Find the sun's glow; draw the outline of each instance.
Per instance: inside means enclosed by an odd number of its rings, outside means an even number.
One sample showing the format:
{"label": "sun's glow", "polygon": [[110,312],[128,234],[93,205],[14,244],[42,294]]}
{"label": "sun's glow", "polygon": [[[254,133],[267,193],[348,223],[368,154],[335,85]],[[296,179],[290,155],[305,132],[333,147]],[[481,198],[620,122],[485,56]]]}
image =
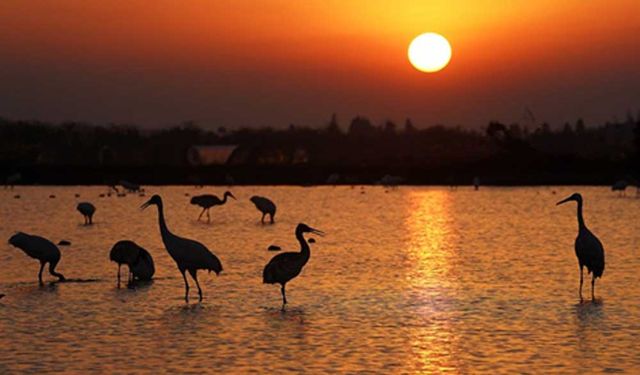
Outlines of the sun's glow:
{"label": "sun's glow", "polygon": [[425,33],[416,37],[410,44],[408,50],[408,58],[412,65],[418,70],[424,72],[431,73],[439,71],[446,67],[450,61],[452,52],[451,47],[446,38],[436,33]]}

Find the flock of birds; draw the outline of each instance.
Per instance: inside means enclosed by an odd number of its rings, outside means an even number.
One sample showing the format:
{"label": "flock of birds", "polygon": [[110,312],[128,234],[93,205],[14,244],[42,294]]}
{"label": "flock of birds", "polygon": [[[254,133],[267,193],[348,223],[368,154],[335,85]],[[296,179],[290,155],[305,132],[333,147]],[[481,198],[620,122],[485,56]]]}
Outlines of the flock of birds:
{"label": "flock of birds", "polygon": [[[143,210],[151,206],[156,206],[161,237],[165,248],[175,263],[183,278],[185,287],[185,301],[188,302],[190,286],[186,276],[187,272],[195,282],[200,302],[203,298],[203,293],[197,275],[199,270],[214,272],[218,275],[224,270],[220,261],[208,248],[198,241],[178,236],[170,231],[165,220],[163,201],[159,195],[154,195],[140,207]],[[282,310],[284,310],[287,303],[285,291],[286,283],[298,276],[310,257],[310,246],[304,237],[304,233],[312,233],[322,236],[323,232],[301,223],[296,226],[295,235],[300,244],[300,252],[285,252],[274,256],[265,267],[263,273],[263,282],[269,284],[281,284]],[[110,251],[109,258],[118,265],[117,284],[120,288],[121,278],[121,266],[125,264],[129,268],[127,284],[131,285],[137,281],[150,281],[155,273],[155,266],[151,254],[133,241],[123,240],[117,242]],[[40,267],[38,278],[40,285],[44,285],[42,275],[45,265],[49,263],[49,273],[57,278],[60,283],[67,279],[55,270],[61,258],[60,250],[54,243],[44,237],[18,232],[9,239],[9,244],[22,250],[27,255],[39,261]],[[211,194],[194,196],[190,203],[204,208],[198,218],[198,221],[206,211],[210,221],[209,208],[227,203],[227,197],[235,198],[232,193],[227,191],[221,199]],[[268,214],[273,224],[277,205],[267,198],[253,195],[250,199],[262,214],[261,222],[264,223],[264,217]],[[86,225],[91,225],[93,216],[96,210],[95,206],[89,202],[82,202],[77,205],[77,210],[83,215]],[[1,293],[0,298],[5,296]]]}
{"label": "flock of birds", "polygon": [[[198,290],[199,302],[204,298],[197,276],[199,270],[213,272],[217,275],[224,270],[221,262],[206,246],[194,240],[178,236],[170,231],[166,223],[162,198],[158,195],[154,195],[140,207],[143,210],[151,206],[157,207],[158,223],[163,244],[170,256],[174,261],[183,278],[185,287],[185,302],[189,301],[189,284],[186,273],[191,276]],[[580,270],[579,298],[582,302],[583,272],[585,267],[591,275],[591,298],[595,301],[595,280],[603,275],[605,264],[605,256],[602,244],[599,240],[586,226],[583,216],[583,198],[578,192],[559,202],[557,206],[574,200],[577,204],[578,234],[574,244]],[[310,249],[309,242],[313,243],[312,239],[307,240],[303,237],[307,232],[323,236],[323,232],[300,222],[295,229],[295,235],[300,245],[300,251],[281,253],[272,258],[263,270],[263,283],[280,284],[282,297],[282,311],[287,303],[285,287],[288,282],[298,276],[310,257]],[[151,280],[155,271],[154,261],[149,252],[132,241],[124,240],[116,243],[110,251],[110,260],[118,264],[117,280],[120,287],[120,271],[122,264],[129,267],[128,282],[130,284],[137,280]],[[39,236],[18,232],[9,239],[10,244],[22,250],[29,256],[41,262],[38,276],[39,284],[43,284],[42,275],[45,265],[49,263],[49,273],[62,281],[66,280],[63,275],[54,270],[62,257],[57,245],[47,239]],[[192,197],[191,204],[204,208],[197,219],[199,220],[206,211],[208,221],[210,220],[209,209],[226,203],[228,197],[236,199],[231,192],[226,191],[221,199],[213,195],[206,194]],[[273,224],[277,206],[267,198],[253,195],[250,199],[262,214],[261,223],[268,214]],[[92,224],[92,218],[96,210],[90,202],[78,203],[77,210],[83,215],[86,225]]]}

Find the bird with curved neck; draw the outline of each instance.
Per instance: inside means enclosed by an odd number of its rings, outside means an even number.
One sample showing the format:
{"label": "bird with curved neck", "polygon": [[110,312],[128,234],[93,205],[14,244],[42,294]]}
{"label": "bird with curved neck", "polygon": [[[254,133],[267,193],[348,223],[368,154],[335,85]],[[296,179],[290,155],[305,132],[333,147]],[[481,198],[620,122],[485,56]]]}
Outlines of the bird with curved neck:
{"label": "bird with curved neck", "polygon": [[300,244],[300,252],[288,252],[279,254],[272,258],[263,271],[263,283],[273,284],[277,283],[281,285],[281,292],[283,301],[282,310],[284,311],[287,302],[285,288],[287,282],[299,275],[302,269],[308,261],[310,257],[310,248],[304,237],[304,233],[312,233],[323,236],[324,232],[318,230],[310,227],[305,224],[301,223],[296,227],[295,234],[296,238]]}
{"label": "bird with curved neck", "polygon": [[155,195],[140,207],[144,209],[151,205],[156,205],[158,210],[159,227],[163,243],[169,254],[175,262],[183,277],[185,285],[185,301],[188,302],[189,286],[185,272],[188,272],[194,280],[198,289],[199,301],[202,301],[203,297],[202,291],[197,278],[197,270],[204,270],[213,271],[218,275],[223,269],[219,259],[202,244],[193,240],[180,237],[170,232],[165,221],[162,198],[158,195]]}
{"label": "bird with curved neck", "polygon": [[209,209],[215,206],[223,205],[227,202],[227,198],[230,197],[236,199],[234,195],[230,192],[226,191],[223,196],[222,200],[216,196],[211,194],[207,194],[195,196],[191,198],[190,202],[192,205],[196,205],[203,208],[203,209],[198,218],[199,221],[206,210],[207,216],[207,222],[210,222],[210,216]]}
{"label": "bird with curved neck", "polygon": [[55,271],[57,265],[61,258],[61,254],[57,246],[46,238],[21,232],[18,232],[9,239],[9,243],[25,252],[29,256],[40,261],[40,268],[38,276],[39,284],[44,285],[42,278],[43,269],[46,263],[49,263],[49,270],[50,274],[58,278],[59,281],[66,281],[65,277],[61,274]]}
{"label": "bird with curved neck", "polygon": [[595,300],[595,279],[602,276],[605,266],[605,256],[603,246],[599,239],[586,227],[583,216],[583,201],[582,196],[577,192],[556,204],[559,205],[571,201],[577,202],[578,235],[575,241],[575,251],[579,262],[580,272],[580,280],[579,295],[581,302],[583,299],[582,295],[583,277],[583,268],[586,267],[588,272],[592,274],[591,287],[592,285],[592,300]]}

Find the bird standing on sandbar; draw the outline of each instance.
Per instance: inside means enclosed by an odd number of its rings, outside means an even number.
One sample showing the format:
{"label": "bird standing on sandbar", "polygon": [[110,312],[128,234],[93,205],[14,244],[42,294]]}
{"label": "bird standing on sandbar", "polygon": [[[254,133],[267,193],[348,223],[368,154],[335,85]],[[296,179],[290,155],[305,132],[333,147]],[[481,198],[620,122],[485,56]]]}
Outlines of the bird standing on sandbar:
{"label": "bird standing on sandbar", "polygon": [[263,283],[273,284],[277,283],[281,285],[281,292],[283,301],[282,310],[284,310],[287,303],[285,288],[287,282],[299,275],[302,269],[308,261],[310,257],[310,248],[304,237],[304,233],[314,233],[323,237],[324,232],[318,230],[310,227],[305,224],[301,223],[296,228],[295,233],[296,237],[300,244],[301,249],[300,252],[287,252],[279,254],[272,258],[263,271]]}
{"label": "bird standing on sandbar", "polygon": [[189,285],[185,273],[187,270],[195,282],[198,288],[199,298],[200,302],[203,298],[202,291],[197,278],[197,271],[201,269],[204,270],[213,271],[218,275],[223,269],[219,259],[202,244],[193,240],[180,237],[170,232],[166,224],[163,209],[163,203],[160,195],[155,195],[140,207],[144,209],[151,205],[156,205],[158,210],[159,224],[162,240],[169,254],[176,263],[183,277],[185,285],[185,301],[188,302]]}
{"label": "bird standing on sandbar", "polygon": [[579,295],[581,302],[583,299],[582,295],[583,277],[583,267],[587,267],[588,273],[592,273],[591,287],[592,285],[592,300],[595,300],[595,279],[602,276],[605,266],[605,256],[603,246],[599,239],[586,227],[583,217],[583,201],[582,196],[577,192],[556,204],[559,205],[571,201],[577,201],[578,236],[575,241],[575,251],[579,262],[580,272],[580,280]]}
{"label": "bird standing on sandbar", "polygon": [[85,225],[91,225],[92,223],[92,218],[96,210],[95,206],[92,203],[88,202],[82,202],[77,205],[77,209],[83,216],[85,220]]}
{"label": "bird standing on sandbar", "polygon": [[45,238],[35,235],[30,235],[22,232],[18,232],[9,239],[9,243],[25,252],[29,256],[40,261],[41,266],[38,274],[39,284],[44,285],[42,278],[42,274],[45,264],[49,262],[49,271],[51,275],[58,277],[58,281],[66,281],[65,277],[61,274],[56,272],[55,269],[61,257],[61,254],[57,246],[52,242]]}
{"label": "bird standing on sandbar", "polygon": [[190,202],[191,204],[204,208],[198,217],[198,222],[202,216],[206,210],[207,216],[207,222],[210,222],[210,208],[216,206],[225,204],[227,202],[227,198],[230,197],[236,199],[234,195],[230,192],[226,191],[223,196],[222,200],[216,196],[211,194],[207,194],[195,196],[191,198]]}

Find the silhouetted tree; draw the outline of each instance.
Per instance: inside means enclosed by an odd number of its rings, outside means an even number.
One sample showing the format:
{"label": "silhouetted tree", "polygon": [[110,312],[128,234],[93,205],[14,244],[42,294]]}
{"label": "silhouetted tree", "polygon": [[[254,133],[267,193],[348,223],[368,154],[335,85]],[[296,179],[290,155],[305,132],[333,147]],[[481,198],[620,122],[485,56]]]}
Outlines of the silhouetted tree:
{"label": "silhouetted tree", "polygon": [[579,118],[576,122],[575,128],[575,132],[579,134],[583,134],[585,131],[585,126],[584,122],[582,118]]}
{"label": "silhouetted tree", "polygon": [[327,132],[331,134],[340,134],[341,130],[338,123],[336,114],[334,113],[333,113],[330,121],[327,127]]}
{"label": "silhouetted tree", "polygon": [[412,134],[416,132],[417,130],[413,124],[410,118],[407,118],[405,122],[404,131],[404,132],[408,134]]}

